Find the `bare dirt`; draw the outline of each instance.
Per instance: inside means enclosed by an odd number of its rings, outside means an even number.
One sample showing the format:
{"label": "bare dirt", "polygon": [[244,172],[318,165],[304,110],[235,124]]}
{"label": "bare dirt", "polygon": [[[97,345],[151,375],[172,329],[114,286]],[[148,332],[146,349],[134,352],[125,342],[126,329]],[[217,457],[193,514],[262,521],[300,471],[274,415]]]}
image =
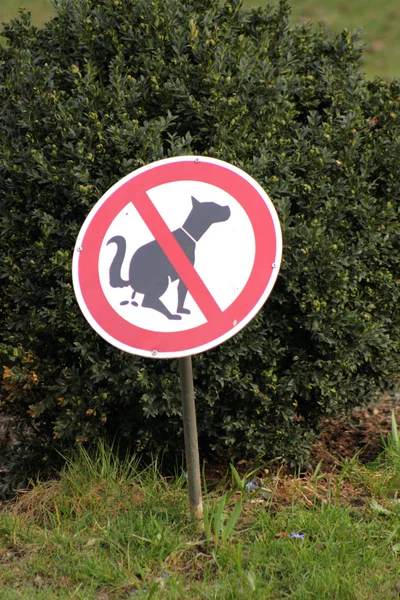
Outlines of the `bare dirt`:
{"label": "bare dirt", "polygon": [[[383,395],[379,400],[364,407],[355,409],[349,417],[330,419],[322,419],[320,423],[320,434],[314,444],[311,454],[311,468],[303,476],[311,474],[321,460],[323,472],[335,472],[337,467],[356,456],[363,464],[372,462],[381,454],[384,448],[384,444],[392,430],[392,411],[394,411],[398,429],[400,433],[400,393]],[[206,460],[206,480],[211,487],[218,484],[229,472],[230,460],[228,456],[219,455],[213,459]],[[240,460],[234,464],[241,476],[255,468],[252,460]],[[275,463],[272,467],[272,471],[277,471],[283,476],[291,476],[290,471],[284,465]]]}
{"label": "bare dirt", "polygon": [[314,446],[312,454],[314,462],[323,461],[325,465],[332,465],[339,461],[353,458],[357,454],[363,463],[374,461],[383,449],[383,442],[392,431],[392,412],[393,410],[400,430],[400,393],[390,395],[385,395],[377,402],[362,408],[355,409],[349,418],[335,419],[322,419],[320,426],[320,435]]}

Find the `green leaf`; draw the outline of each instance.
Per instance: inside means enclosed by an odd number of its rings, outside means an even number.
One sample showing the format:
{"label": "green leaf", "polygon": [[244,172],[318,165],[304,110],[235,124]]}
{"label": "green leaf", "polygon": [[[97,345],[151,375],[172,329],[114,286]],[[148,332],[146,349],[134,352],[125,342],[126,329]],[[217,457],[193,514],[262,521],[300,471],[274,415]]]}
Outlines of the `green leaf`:
{"label": "green leaf", "polygon": [[222,539],[224,543],[232,532],[241,513],[242,509],[242,505],[243,503],[241,497],[236,503],[234,508],[223,530]]}
{"label": "green leaf", "polygon": [[215,544],[217,544],[219,540],[221,531],[223,526],[224,518],[224,512],[227,500],[227,496],[224,494],[217,504],[216,509],[214,513],[214,526]]}
{"label": "green leaf", "polygon": [[392,511],[391,511],[384,507],[374,499],[371,499],[370,503],[371,509],[379,514],[386,515],[393,515]]}

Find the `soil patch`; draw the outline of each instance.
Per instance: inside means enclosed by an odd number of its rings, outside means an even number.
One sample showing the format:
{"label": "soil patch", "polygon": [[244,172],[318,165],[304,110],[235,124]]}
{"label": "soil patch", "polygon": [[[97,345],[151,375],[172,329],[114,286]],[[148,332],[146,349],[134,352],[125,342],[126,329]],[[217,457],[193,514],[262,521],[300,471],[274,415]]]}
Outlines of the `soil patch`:
{"label": "soil patch", "polygon": [[365,463],[375,460],[383,449],[383,443],[392,429],[392,411],[394,411],[397,423],[400,424],[400,406],[398,402],[400,394],[396,393],[390,396],[385,394],[379,401],[353,411],[350,417],[334,419],[322,419],[320,426],[320,435],[314,446],[312,454],[314,463],[323,460],[325,465],[333,465],[339,460],[350,459],[358,453],[361,461]]}

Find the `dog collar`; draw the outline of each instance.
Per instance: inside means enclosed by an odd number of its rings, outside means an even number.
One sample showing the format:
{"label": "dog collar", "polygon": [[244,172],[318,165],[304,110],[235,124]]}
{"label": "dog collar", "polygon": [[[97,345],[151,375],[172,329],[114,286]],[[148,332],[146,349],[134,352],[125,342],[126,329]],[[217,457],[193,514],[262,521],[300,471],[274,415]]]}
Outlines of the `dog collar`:
{"label": "dog collar", "polygon": [[193,237],[186,229],[183,228],[185,227],[181,227],[181,228],[195,244],[199,241],[194,238]]}

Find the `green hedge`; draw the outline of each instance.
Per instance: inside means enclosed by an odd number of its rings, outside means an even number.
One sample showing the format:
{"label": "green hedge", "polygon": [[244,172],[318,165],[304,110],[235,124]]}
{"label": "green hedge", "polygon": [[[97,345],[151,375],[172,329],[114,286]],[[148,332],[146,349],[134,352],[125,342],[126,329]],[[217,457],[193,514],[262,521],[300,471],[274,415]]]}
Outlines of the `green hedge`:
{"label": "green hedge", "polygon": [[400,82],[365,81],[359,69],[360,45],[347,30],[336,36],[307,25],[288,25],[289,5],[244,11],[236,0],[220,5],[218,0],[60,0],[55,17],[41,29],[34,28],[25,13],[3,29],[9,45],[0,49],[0,242],[1,412],[11,418],[2,448],[7,472],[3,472],[3,488],[21,484],[26,476],[57,464],[58,453],[99,436],[116,436],[137,451],[149,452],[162,448],[167,454],[182,451],[182,431],[177,361],[151,361],[121,353],[96,336],[80,313],[71,287],[71,259],[76,236],[88,212],[103,193],[122,176],[151,161],[180,154],[204,154],[228,161],[248,172],[267,190],[280,215],[284,241],[284,259],[276,287],[262,311],[238,336],[214,350],[194,358],[201,452],[226,451],[236,456],[284,456],[289,464],[305,464],[320,416],[336,414],[373,399],[398,372],[400,319],[399,312]]}

